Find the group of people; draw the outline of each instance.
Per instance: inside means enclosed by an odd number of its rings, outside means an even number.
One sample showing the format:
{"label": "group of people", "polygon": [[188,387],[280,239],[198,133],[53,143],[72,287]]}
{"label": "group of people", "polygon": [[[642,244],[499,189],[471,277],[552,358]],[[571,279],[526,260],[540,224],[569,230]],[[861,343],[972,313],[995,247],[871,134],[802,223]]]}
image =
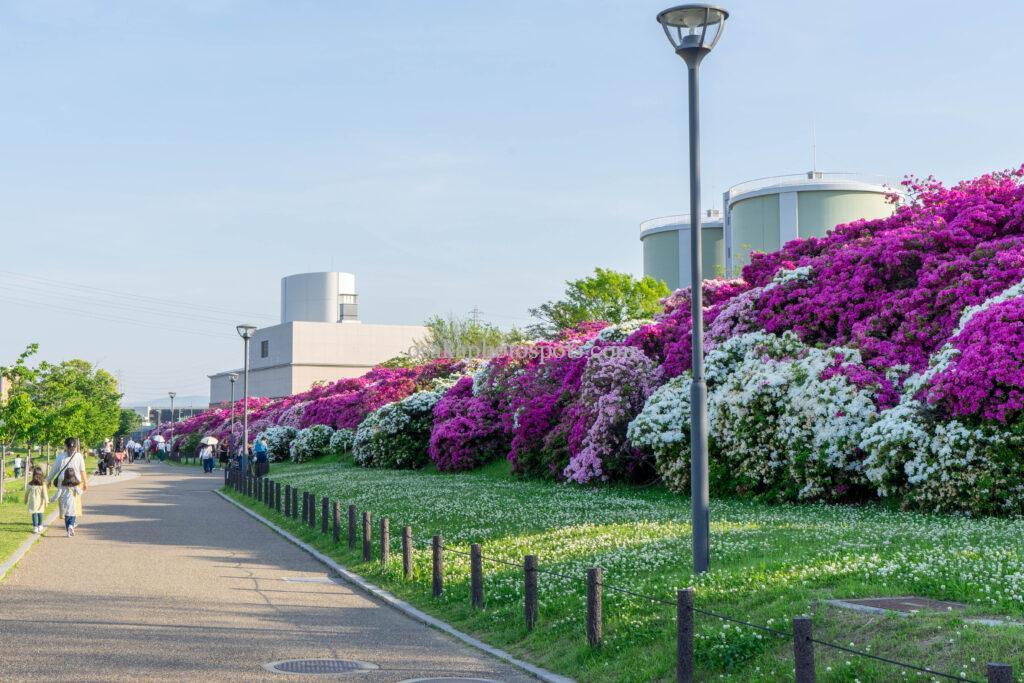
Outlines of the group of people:
{"label": "group of people", "polygon": [[[226,470],[230,467],[241,468],[242,449],[240,445],[237,452],[232,456],[230,446],[225,442],[215,443],[201,443],[198,448],[198,456],[203,466],[204,473],[212,473],[218,461],[222,470]],[[266,437],[260,436],[255,441],[247,450],[247,454],[251,456],[251,471],[256,477],[263,476],[269,473],[269,449]]]}
{"label": "group of people", "polygon": [[[59,508],[59,513],[65,524],[65,529],[68,537],[73,537],[79,519],[82,513],[82,494],[88,490],[88,480],[84,456],[80,451],[78,439],[68,438],[65,442],[65,450],[58,455],[48,472],[44,474],[43,468],[38,466],[32,468],[31,477],[25,489],[24,498],[32,520],[33,530],[37,534],[43,531],[43,515],[49,502],[57,500]],[[49,496],[53,488],[53,497]]]}

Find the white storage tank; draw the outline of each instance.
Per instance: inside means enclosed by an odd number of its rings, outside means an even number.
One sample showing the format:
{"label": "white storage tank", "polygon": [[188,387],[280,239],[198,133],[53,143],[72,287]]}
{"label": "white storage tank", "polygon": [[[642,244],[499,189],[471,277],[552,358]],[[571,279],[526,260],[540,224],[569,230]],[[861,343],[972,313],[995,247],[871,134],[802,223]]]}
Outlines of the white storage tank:
{"label": "white storage tank", "polygon": [[321,322],[358,322],[357,299],[354,274],[342,272],[316,272],[291,275],[283,278],[281,282],[281,323],[298,321]]}
{"label": "white storage tank", "polygon": [[749,261],[751,251],[770,252],[780,249],[785,243],[798,238],[821,237],[837,225],[860,219],[874,219],[890,216],[896,207],[886,199],[898,186],[881,177],[858,174],[813,171],[802,174],[777,176],[749,181],[733,186],[724,195],[725,272],[736,276]]}
{"label": "white storage tank", "polygon": [[[690,241],[690,216],[684,214],[651,219],[640,224],[640,237],[643,247],[643,260],[644,274],[663,281],[672,290],[689,287],[691,278]],[[723,276],[725,267],[725,249],[722,218],[718,210],[709,210],[701,222],[702,245],[702,268],[704,280]]]}

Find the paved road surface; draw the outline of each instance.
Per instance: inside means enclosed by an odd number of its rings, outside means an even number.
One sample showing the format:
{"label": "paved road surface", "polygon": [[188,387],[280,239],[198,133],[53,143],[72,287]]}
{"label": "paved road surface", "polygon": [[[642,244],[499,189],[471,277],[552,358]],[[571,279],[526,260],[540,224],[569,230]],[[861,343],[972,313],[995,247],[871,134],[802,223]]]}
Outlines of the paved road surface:
{"label": "paved road surface", "polygon": [[[324,566],[212,492],[221,479],[220,474],[205,476],[197,469],[139,463],[130,467],[143,477],[89,490],[83,515],[77,536],[70,539],[55,525],[0,585],[0,678],[4,681],[167,681],[356,680],[369,683],[392,682],[431,676],[475,677],[507,682],[533,680],[522,673],[339,584],[288,582],[284,578],[327,578]],[[379,670],[333,677],[272,674],[261,667],[268,662],[298,658],[356,659],[379,665]]]}

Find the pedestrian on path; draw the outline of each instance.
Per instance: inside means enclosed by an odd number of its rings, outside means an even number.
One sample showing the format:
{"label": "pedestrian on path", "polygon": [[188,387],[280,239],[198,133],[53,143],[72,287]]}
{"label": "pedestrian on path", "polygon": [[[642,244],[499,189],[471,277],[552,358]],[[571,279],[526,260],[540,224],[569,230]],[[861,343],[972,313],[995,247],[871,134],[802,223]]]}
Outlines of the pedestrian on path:
{"label": "pedestrian on path", "polygon": [[202,444],[200,451],[199,456],[203,466],[204,473],[212,473],[214,469],[213,449],[212,445],[206,444]]}
{"label": "pedestrian on path", "polygon": [[57,487],[56,497],[59,503],[60,513],[65,522],[66,533],[69,537],[74,536],[76,526],[82,513],[82,494],[88,490],[88,484],[84,457],[80,451],[78,439],[71,437],[65,440],[65,451],[59,454],[47,478]]}
{"label": "pedestrian on path", "polygon": [[266,437],[261,436],[256,439],[253,450],[255,463],[255,475],[258,477],[266,476],[269,472],[269,450]]}
{"label": "pedestrian on path", "polygon": [[19,479],[22,469],[23,461],[20,455],[15,455],[13,463],[14,477]]}
{"label": "pedestrian on path", "polygon": [[221,442],[218,448],[218,456],[219,462],[223,471],[227,471],[230,460],[230,450],[227,442]]}
{"label": "pedestrian on path", "polygon": [[42,532],[43,515],[47,505],[48,491],[46,483],[46,478],[41,467],[35,466],[32,470],[32,477],[25,489],[24,498],[32,520],[33,532],[38,534]]}

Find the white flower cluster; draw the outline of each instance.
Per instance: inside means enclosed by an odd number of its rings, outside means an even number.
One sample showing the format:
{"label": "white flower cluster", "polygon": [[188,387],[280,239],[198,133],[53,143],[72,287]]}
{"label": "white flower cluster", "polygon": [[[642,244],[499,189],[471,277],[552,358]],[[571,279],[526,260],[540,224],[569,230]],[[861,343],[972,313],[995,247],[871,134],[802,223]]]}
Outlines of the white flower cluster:
{"label": "white flower cluster", "polygon": [[[737,487],[772,491],[780,498],[818,499],[840,497],[851,484],[867,484],[857,446],[860,433],[878,417],[869,388],[859,388],[840,374],[821,380],[822,372],[838,363],[860,363],[859,352],[843,348],[817,349],[806,346],[790,331],[781,336],[755,331],[725,340],[707,355],[706,367],[709,396],[710,436],[715,446],[720,474]],[[688,480],[689,458],[689,376],[674,379],[654,393],[629,428],[631,444],[651,450],[657,458],[659,471],[670,488],[685,489]]]}
{"label": "white flower cluster", "polygon": [[796,282],[810,279],[813,274],[813,268],[810,266],[802,266],[791,269],[781,269],[776,272],[771,282],[764,286],[764,291],[767,291],[777,286],[785,285],[792,282]]}
{"label": "white flower cluster", "polygon": [[691,400],[690,391],[690,377],[688,373],[672,379],[653,392],[646,402],[642,411],[630,423],[627,430],[627,439],[633,447],[643,448],[654,454],[658,472],[669,489],[681,492],[687,491],[690,479],[689,428]]}
{"label": "white flower cluster", "polygon": [[611,342],[623,342],[634,332],[639,329],[654,322],[652,319],[633,319],[605,327],[598,333],[596,338],[602,341]]}
{"label": "white flower cluster", "polygon": [[286,426],[272,426],[260,433],[257,438],[266,438],[269,456],[272,461],[276,461],[283,460],[289,457],[291,444],[298,434],[297,428]]}
{"label": "white flower cluster", "polygon": [[960,317],[958,325],[951,336],[958,336],[974,316],[983,311],[997,304],[1019,297],[1024,296],[1024,280],[1002,291],[997,295],[986,300],[980,304],[965,308]]}
{"label": "white flower cluster", "polygon": [[330,452],[330,445],[334,430],[326,425],[313,425],[305,429],[300,430],[290,445],[290,454],[291,460],[297,463],[305,462],[312,459],[326,455]]}
{"label": "white flower cluster", "polygon": [[424,465],[429,459],[427,453],[433,409],[442,396],[441,391],[420,391],[396,402],[388,404],[369,414],[359,426],[355,434],[352,449],[355,462],[364,467],[414,468]]}
{"label": "white flower cluster", "polygon": [[331,438],[330,445],[331,452],[340,454],[351,451],[353,446],[355,434],[355,430],[343,428],[335,431]]}

